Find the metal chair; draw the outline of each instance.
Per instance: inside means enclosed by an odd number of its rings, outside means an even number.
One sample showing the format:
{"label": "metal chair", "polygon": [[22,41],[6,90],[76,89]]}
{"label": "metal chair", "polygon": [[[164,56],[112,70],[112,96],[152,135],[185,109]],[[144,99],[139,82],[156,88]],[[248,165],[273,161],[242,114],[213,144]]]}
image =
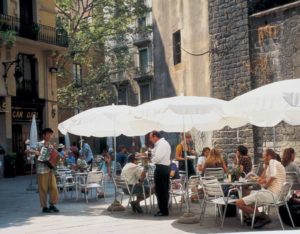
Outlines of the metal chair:
{"label": "metal chair", "polygon": [[[96,189],[98,192],[98,189],[102,189],[105,197],[105,191],[103,183],[104,176],[103,172],[99,171],[93,171],[88,173],[86,179],[85,184],[82,180],[79,184],[79,189],[84,189],[85,199],[86,197],[86,201],[88,204],[88,190]],[[96,191],[96,198],[98,201],[98,196]]]}
{"label": "metal chair", "polygon": [[[200,178],[201,182],[204,192],[204,198],[202,204],[201,203],[200,221],[201,223],[202,218],[204,215],[207,203],[208,204],[212,204],[218,207],[217,208],[217,209],[220,214],[221,222],[221,228],[223,228],[224,221],[225,219],[225,215],[227,210],[228,204],[232,204],[236,202],[237,199],[234,199],[230,198],[230,194],[234,191],[240,191],[236,188],[233,188],[228,191],[228,195],[224,197],[224,193],[220,184],[216,177],[204,177]],[[225,206],[224,213],[221,208],[223,204]]]}
{"label": "metal chair", "polygon": [[223,168],[206,168],[204,173],[204,177],[212,177],[212,176],[216,178],[220,181],[222,181],[224,178],[224,172]]}
{"label": "metal chair", "polygon": [[[255,218],[256,211],[258,206],[267,206],[268,208],[271,207],[275,207],[282,229],[284,230],[284,226],[279,212],[279,207],[285,205],[289,215],[293,228],[295,228],[295,227],[289,208],[287,202],[290,198],[290,192],[292,185],[291,183],[285,182],[282,187],[281,191],[277,199],[275,199],[274,194],[267,190],[262,190],[258,191],[256,195],[256,199],[255,203],[254,212],[252,220],[251,229],[253,229],[254,222]],[[258,203],[258,195],[262,193],[270,193],[273,199],[270,200],[270,202],[264,203]]]}
{"label": "metal chair", "polygon": [[290,189],[295,190],[296,190],[300,189],[300,182],[298,174],[295,172],[286,172],[286,182],[290,183],[291,185],[292,183],[292,188]]}

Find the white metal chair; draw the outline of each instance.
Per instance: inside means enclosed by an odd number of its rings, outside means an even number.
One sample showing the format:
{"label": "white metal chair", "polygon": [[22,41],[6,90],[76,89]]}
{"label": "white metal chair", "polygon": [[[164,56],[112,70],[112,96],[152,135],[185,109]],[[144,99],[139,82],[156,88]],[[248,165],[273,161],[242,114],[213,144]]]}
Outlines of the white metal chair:
{"label": "white metal chair", "polygon": [[103,179],[104,177],[103,172],[99,171],[92,171],[87,174],[86,181],[80,181],[79,184],[79,189],[83,189],[85,196],[87,204],[88,202],[88,190],[91,190],[96,189],[96,198],[98,201],[98,197],[97,193],[99,189],[102,189],[105,197],[105,191],[103,183]]}
{"label": "white metal chair", "polygon": [[223,168],[206,168],[204,173],[204,177],[210,177],[212,176],[216,178],[220,181],[222,181],[224,178],[224,172]]}
{"label": "white metal chair", "polygon": [[290,183],[291,185],[292,183],[292,190],[296,190],[300,189],[300,182],[298,174],[295,172],[286,172],[286,182]]}
{"label": "white metal chair", "polygon": [[63,192],[64,196],[64,198],[66,198],[66,194],[70,191],[72,192],[71,195],[72,197],[72,193],[76,190],[76,183],[75,179],[72,174],[64,172],[64,173],[61,172],[56,175],[57,185],[58,189]]}
{"label": "white metal chair", "polygon": [[[225,219],[225,215],[227,210],[228,204],[232,204],[236,202],[237,199],[234,199],[230,198],[230,194],[234,191],[238,191],[238,189],[236,188],[230,189],[227,196],[224,196],[224,193],[221,186],[216,177],[203,177],[201,178],[201,182],[204,192],[204,198],[201,206],[200,219],[200,223],[204,215],[207,203],[208,204],[212,204],[217,206],[217,209],[220,214],[221,222],[221,228],[223,228],[224,221]],[[225,207],[224,212],[222,210],[222,205],[226,206]]]}
{"label": "white metal chair", "polygon": [[[254,212],[252,220],[251,229],[253,229],[254,222],[255,218],[256,211],[258,206],[267,206],[268,208],[271,207],[275,207],[282,229],[284,230],[284,226],[279,212],[279,207],[285,205],[289,215],[293,228],[295,228],[295,227],[289,208],[287,202],[290,198],[290,192],[292,185],[291,183],[285,182],[282,187],[281,191],[277,199],[275,199],[274,194],[267,190],[262,190],[258,191],[256,195],[256,199],[255,203]],[[270,193],[273,199],[270,200],[270,202],[264,203],[258,203],[258,195],[262,193]]]}

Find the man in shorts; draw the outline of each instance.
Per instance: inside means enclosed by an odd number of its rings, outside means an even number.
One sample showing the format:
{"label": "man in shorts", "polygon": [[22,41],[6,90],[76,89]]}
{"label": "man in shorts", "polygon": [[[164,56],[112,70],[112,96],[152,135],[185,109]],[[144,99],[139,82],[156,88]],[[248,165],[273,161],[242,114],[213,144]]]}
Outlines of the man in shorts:
{"label": "man in shorts", "polygon": [[[262,203],[269,202],[273,202],[273,197],[277,199],[280,192],[282,188],[283,184],[286,180],[285,169],[281,163],[276,160],[276,153],[271,149],[267,149],[264,154],[264,158],[265,168],[264,172],[260,178],[259,176],[258,183],[262,186],[262,190],[269,191],[265,193],[260,193],[256,196],[258,191],[252,191],[251,194],[241,199],[236,202],[236,206],[244,212],[244,213],[249,215],[254,213],[254,206],[257,197],[258,200],[258,205]],[[271,222],[271,218],[261,211],[261,213],[257,211],[256,214],[256,222],[254,226],[256,228],[260,228],[265,225]]]}

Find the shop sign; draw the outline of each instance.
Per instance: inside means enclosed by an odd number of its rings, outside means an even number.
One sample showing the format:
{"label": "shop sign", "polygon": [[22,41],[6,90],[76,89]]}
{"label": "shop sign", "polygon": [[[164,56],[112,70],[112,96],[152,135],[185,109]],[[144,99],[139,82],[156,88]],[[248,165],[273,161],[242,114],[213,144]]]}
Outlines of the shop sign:
{"label": "shop sign", "polygon": [[32,108],[21,108],[16,107],[12,108],[12,120],[15,121],[19,121],[26,122],[31,121],[34,114],[37,121],[41,120],[42,114],[42,112],[43,111]]}
{"label": "shop sign", "polygon": [[5,98],[0,98],[0,112],[6,112],[6,105]]}

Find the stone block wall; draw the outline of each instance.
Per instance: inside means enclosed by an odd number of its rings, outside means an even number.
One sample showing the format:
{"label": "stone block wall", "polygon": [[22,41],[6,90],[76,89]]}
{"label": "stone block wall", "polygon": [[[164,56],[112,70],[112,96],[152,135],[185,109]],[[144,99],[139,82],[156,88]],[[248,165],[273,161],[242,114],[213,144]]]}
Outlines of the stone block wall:
{"label": "stone block wall", "polygon": [[[210,48],[211,52],[210,63],[212,96],[220,99],[229,100],[239,95],[251,90],[251,76],[249,68],[250,63],[249,44],[248,0],[238,0],[234,1],[224,0],[211,0],[209,3],[209,18]],[[238,144],[245,144],[249,149],[252,156],[254,151],[253,138],[253,133],[252,126],[246,126],[237,130],[235,129],[226,128],[221,131],[215,132],[213,136],[213,145],[223,150],[223,154],[229,154],[235,152]]]}
{"label": "stone block wall", "polygon": [[[268,83],[280,80],[296,78],[300,78],[300,1],[295,2],[275,8],[253,14],[253,1],[249,0],[237,0],[233,1],[225,0],[211,0],[209,3],[209,30],[211,43],[210,46],[211,55],[210,59],[211,83],[212,96],[220,99],[230,100],[236,96]],[[263,149],[270,147],[273,148],[275,142],[275,149],[277,153],[282,154],[283,149],[287,147],[294,147],[297,153],[300,153],[300,127],[289,126],[287,123],[282,123],[273,128],[260,128],[249,125],[238,130],[227,128],[214,133],[213,138],[214,145],[221,148],[225,154],[233,153],[238,144],[245,144],[250,150],[250,155],[254,155],[257,158],[261,157]]]}

